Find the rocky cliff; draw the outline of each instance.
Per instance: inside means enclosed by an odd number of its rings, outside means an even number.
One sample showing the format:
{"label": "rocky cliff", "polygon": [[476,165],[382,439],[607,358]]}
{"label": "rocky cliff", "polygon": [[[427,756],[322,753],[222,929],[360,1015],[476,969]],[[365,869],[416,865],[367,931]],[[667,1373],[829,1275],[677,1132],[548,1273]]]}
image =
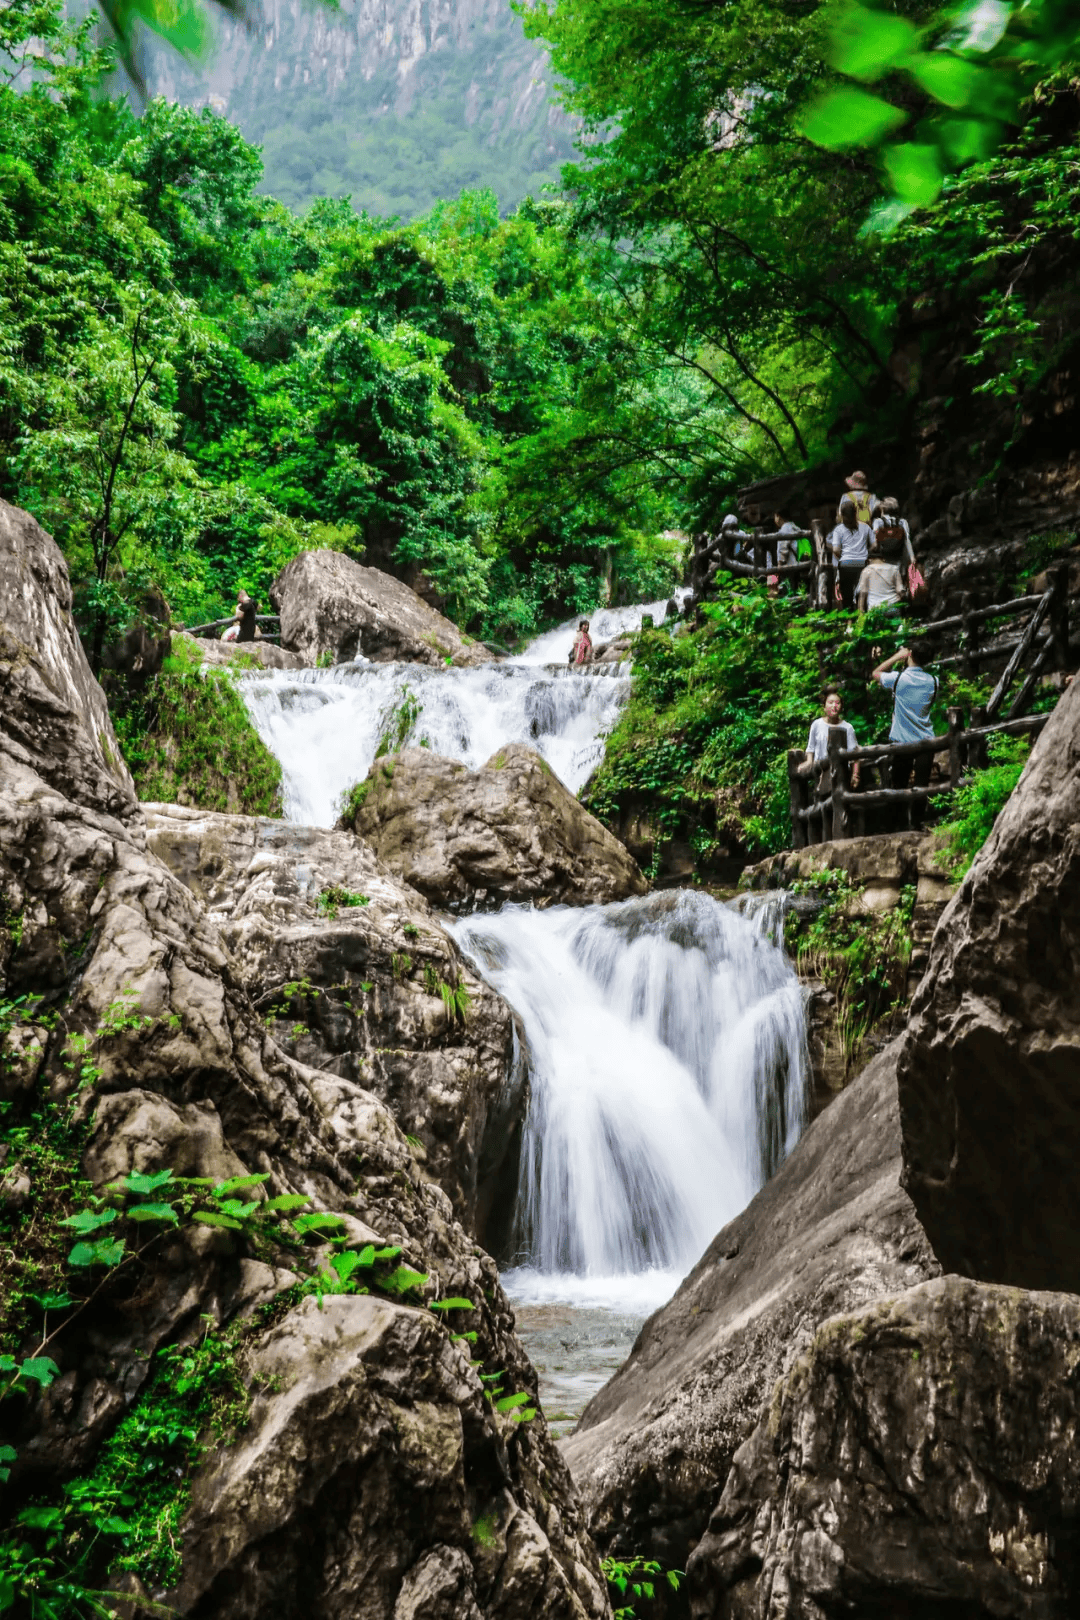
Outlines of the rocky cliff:
{"label": "rocky cliff", "polygon": [[315,196],[351,194],[356,205],[375,213],[413,215],[465,187],[491,186],[505,208],[557,177],[560,163],[572,156],[570,121],[549,102],[550,76],[546,51],[524,37],[520,23],[503,0],[342,0],[340,7],[301,4],[301,0],[266,0],[247,23],[219,20],[216,49],[200,72],[153,39],[145,42],[143,66],[151,93],[193,104],[207,103],[237,123],[248,138],[264,147],[267,191],[294,207]]}
{"label": "rocky cliff", "polygon": [[812,1125],[774,1179],[719,1236],[671,1302],[645,1325],[628,1363],[591,1404],[565,1448],[603,1548],[643,1550],[689,1567],[692,1614],[744,1620],[822,1620],[822,1616],[1070,1616],[1080,1601],[1072,1453],[1076,1297],[1024,1291],[1049,1285],[1080,1291],[1080,1255],[1069,1166],[1080,1143],[1074,1112],[1080,1008],[1080,941],[1076,913],[1076,829],[1080,815],[1080,693],[1073,684],[1043,731],[1007,811],[938,925],[910,1027]]}
{"label": "rocky cliff", "polygon": [[[37,1498],[46,1517],[22,1522],[22,1541],[72,1522],[41,1547],[35,1592],[74,1577],[90,1590],[117,1582],[137,1614],[147,1594],[189,1615],[456,1616],[605,1616],[608,1602],[566,1469],[529,1397],[536,1385],[491,1261],[455,1217],[454,1206],[376,1091],[393,1096],[393,1071],[370,1055],[374,1090],[339,1061],[332,1028],[280,1043],[278,1011],[257,1008],[252,990],[277,988],[275,975],[308,968],[308,999],[339,969],[355,995],[359,963],[373,967],[372,1046],[393,999],[384,965],[408,914],[444,973],[456,971],[456,955],[423,913],[368,864],[333,847],[306,852],[315,883],[364,882],[373,916],[364,926],[319,937],[316,899],[295,889],[297,861],[226,816],[205,825],[159,812],[152,837],[117,756],[107,716],[71,623],[66,572],[57,547],[26,515],[0,505],[3,713],[0,717],[0,1077],[4,1096],[2,1237],[5,1371],[5,1517]],[[408,1040],[438,1048],[443,1080],[452,1085],[461,1038],[415,988],[399,992]],[[447,1144],[431,1123],[430,1143],[467,1215],[488,1079],[459,1080],[481,1108],[472,1134]],[[496,1010],[488,1073],[511,1032],[506,1009]],[[183,882],[156,855],[155,841],[185,874]],[[103,1503],[94,1537],[78,1528]],[[280,956],[266,939],[282,924]]]}

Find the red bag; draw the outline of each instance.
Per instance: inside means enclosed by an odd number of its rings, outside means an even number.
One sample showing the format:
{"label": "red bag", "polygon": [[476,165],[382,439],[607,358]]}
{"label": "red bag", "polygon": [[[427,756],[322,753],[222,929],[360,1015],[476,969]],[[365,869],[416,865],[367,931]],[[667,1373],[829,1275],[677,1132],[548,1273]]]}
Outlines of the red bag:
{"label": "red bag", "polygon": [[910,602],[913,606],[925,604],[929,597],[929,590],[924,577],[916,564],[911,562],[908,569],[908,585]]}

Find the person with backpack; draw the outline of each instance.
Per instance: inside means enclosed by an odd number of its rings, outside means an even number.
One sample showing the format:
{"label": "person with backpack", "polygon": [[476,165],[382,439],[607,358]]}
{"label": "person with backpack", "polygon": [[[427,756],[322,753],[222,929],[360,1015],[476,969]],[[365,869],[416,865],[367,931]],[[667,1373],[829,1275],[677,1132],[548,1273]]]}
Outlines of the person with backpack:
{"label": "person with backpack", "polygon": [[[878,504],[877,498],[870,490],[866,474],[861,471],[855,471],[844,480],[848,492],[841,498],[840,507],[849,500],[855,504],[858,521],[870,525],[874,509]],[[841,513],[838,507],[838,520],[842,520]]]}
{"label": "person with backpack", "polygon": [[[907,594],[913,604],[925,601],[927,593],[926,582],[918,564],[912,545],[909,524],[900,514],[900,505],[896,497],[888,497],[883,502],[872,523],[876,541],[884,557],[896,561],[905,579]],[[889,550],[895,551],[895,557],[889,557]]]}
{"label": "person with backpack", "polygon": [[[930,651],[925,641],[914,641],[873,669],[871,678],[893,694],[893,710],[889,741],[901,745],[935,737],[929,713],[938,689],[938,681],[925,667]],[[914,778],[914,786],[924,788],[928,786],[933,759],[932,751],[896,756],[891,763],[891,784],[894,789],[906,789]],[[921,826],[925,813],[925,800],[912,807],[911,825]]]}
{"label": "person with backpack", "polygon": [[858,519],[855,501],[846,497],[840,504],[840,521],[828,536],[827,545],[837,565],[838,579],[841,600],[848,609],[854,606],[856,590],[867,562],[872,533],[869,524]]}

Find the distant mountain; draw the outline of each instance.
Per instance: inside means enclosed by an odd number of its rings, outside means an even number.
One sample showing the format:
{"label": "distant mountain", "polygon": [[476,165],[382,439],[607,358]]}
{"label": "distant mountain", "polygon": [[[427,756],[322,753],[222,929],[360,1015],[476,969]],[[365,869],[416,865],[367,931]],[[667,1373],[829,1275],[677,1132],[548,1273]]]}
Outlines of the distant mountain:
{"label": "distant mountain", "polygon": [[148,90],[188,104],[210,104],[238,124],[249,140],[264,147],[265,191],[298,208],[319,196],[351,196],[356,207],[409,218],[465,188],[492,187],[505,210],[558,177],[559,167],[572,153],[573,125],[549,100],[550,76],[547,53],[526,37],[507,0],[342,0],[338,12],[311,0],[263,0],[251,29],[219,19],[217,48],[203,70],[193,69],[154,38],[142,50]]}

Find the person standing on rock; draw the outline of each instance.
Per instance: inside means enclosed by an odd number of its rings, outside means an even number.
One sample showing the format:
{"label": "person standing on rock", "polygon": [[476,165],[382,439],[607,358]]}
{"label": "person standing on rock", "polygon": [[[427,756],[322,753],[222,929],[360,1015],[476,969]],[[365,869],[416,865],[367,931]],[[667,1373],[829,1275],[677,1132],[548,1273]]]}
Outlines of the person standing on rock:
{"label": "person standing on rock", "polygon": [[222,641],[249,642],[261,637],[257,622],[257,614],[258,604],[242,588],[238,593],[236,610],[234,616],[234,624],[229,626],[222,634]]}
{"label": "person standing on rock", "polygon": [[592,644],[589,632],[591,623],[586,619],[582,619],[579,623],[578,631],[573,646],[570,659],[571,664],[575,667],[586,665],[591,661],[592,653]]}
{"label": "person standing on rock", "polygon": [[[898,744],[912,743],[933,738],[934,734],[930,711],[938,689],[937,679],[925,667],[929,650],[925,642],[913,641],[909,647],[903,648],[872,670],[872,679],[893,694],[893,712],[889,741]],[[915,754],[903,754],[891,761],[891,784],[894,789],[907,789],[914,774],[915,787],[928,787],[933,760],[932,750]],[[925,799],[911,806],[911,826],[921,826],[925,813]]]}
{"label": "person standing on rock", "polygon": [[838,566],[838,577],[841,600],[847,608],[854,607],[856,590],[867,561],[872,533],[869,524],[858,519],[855,501],[845,497],[840,506],[840,521],[828,537],[827,544]]}

